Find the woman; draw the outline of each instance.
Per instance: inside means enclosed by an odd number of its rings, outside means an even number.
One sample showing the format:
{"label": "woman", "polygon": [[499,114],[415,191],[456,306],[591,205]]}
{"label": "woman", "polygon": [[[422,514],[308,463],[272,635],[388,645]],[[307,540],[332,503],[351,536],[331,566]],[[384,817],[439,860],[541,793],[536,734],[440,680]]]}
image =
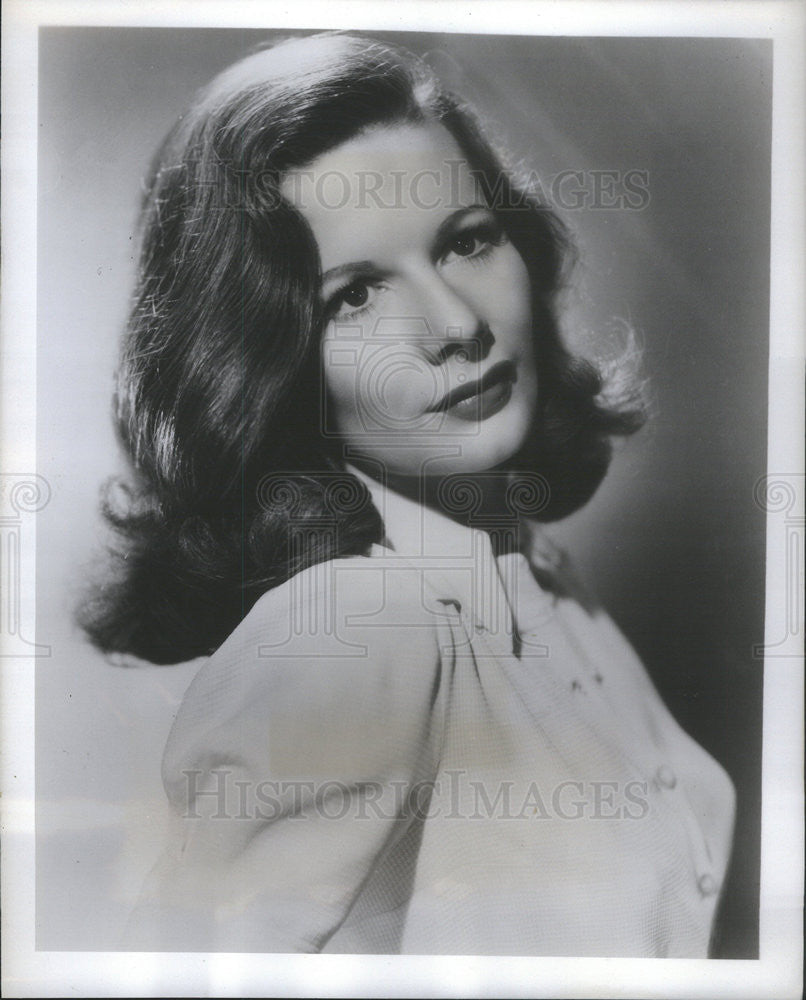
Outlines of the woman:
{"label": "woman", "polygon": [[105,511],[122,536],[119,571],[85,609],[84,624],[99,647],[164,663],[208,656],[187,692],[166,748],[162,775],[176,821],[175,835],[149,878],[130,927],[129,946],[149,949],[657,956],[705,956],[730,850],[734,792],[724,771],[675,724],[623,636],[579,589],[538,526],[584,505],[607,471],[611,437],[638,429],[643,413],[627,378],[610,378],[566,353],[553,310],[565,253],[561,225],[503,165],[468,109],[442,90],[424,65],[402,51],[361,38],[327,34],[284,43],[243,60],[216,78],[175,126],[158,155],[145,193],[139,282],[119,373],[118,424],[137,482]]}

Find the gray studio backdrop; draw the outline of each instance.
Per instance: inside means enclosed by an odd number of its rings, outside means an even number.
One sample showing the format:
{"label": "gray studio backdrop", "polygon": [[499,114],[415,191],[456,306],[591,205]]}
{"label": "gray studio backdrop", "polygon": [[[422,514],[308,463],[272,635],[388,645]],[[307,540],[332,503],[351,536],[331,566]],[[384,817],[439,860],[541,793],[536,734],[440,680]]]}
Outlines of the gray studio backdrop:
{"label": "gray studio backdrop", "polygon": [[[757,956],[762,663],[751,650],[764,639],[764,513],[754,499],[754,484],[765,472],[768,362],[771,42],[732,39],[548,38],[401,33],[377,35],[425,53],[450,84],[472,97],[518,157],[534,169],[575,233],[580,256],[563,323],[574,343],[595,354],[612,348],[620,320],[628,320],[641,335],[653,397],[652,423],[619,452],[604,487],[588,507],[555,529],[638,650],[678,720],[730,771],[740,793],[736,847],[720,925],[718,957]],[[40,34],[38,469],[53,491],[37,522],[37,640],[50,648],[37,662],[37,941],[42,949],[113,949],[139,883],[159,847],[165,817],[158,765],[172,716],[193,671],[189,666],[134,669],[113,667],[84,642],[71,622],[71,607],[103,535],[97,512],[98,484],[119,467],[110,421],[111,378],[133,272],[136,203],[142,177],[156,145],[196,89],[223,67],[273,35],[267,31],[87,28],[45,28]],[[634,170],[643,194],[627,200],[602,171],[622,177]]]}

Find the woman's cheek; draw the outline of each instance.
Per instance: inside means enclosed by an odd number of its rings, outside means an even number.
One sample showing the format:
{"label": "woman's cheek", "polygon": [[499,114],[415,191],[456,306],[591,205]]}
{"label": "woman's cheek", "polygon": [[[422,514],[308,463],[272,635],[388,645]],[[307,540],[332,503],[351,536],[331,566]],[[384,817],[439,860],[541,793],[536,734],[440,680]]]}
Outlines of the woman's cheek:
{"label": "woman's cheek", "polygon": [[326,346],[324,361],[328,391],[339,432],[355,434],[385,432],[404,432],[432,423],[437,415],[427,412],[446,390],[438,385],[437,375],[420,353],[406,346],[389,343],[377,345],[349,341]]}
{"label": "woman's cheek", "polygon": [[509,324],[519,329],[526,327],[531,328],[532,309],[531,300],[531,287],[528,271],[522,258],[514,246],[508,244],[504,247],[497,267],[493,269],[491,276],[496,306],[506,311]]}

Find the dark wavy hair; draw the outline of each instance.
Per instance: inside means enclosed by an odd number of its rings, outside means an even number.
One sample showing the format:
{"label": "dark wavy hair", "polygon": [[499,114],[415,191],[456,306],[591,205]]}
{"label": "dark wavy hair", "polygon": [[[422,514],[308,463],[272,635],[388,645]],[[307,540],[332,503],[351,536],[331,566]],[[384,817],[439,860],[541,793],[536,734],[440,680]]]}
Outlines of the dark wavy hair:
{"label": "dark wavy hair", "polygon": [[[323,327],[317,246],[305,221],[279,193],[283,176],[377,123],[438,121],[454,136],[529,269],[533,293],[539,379],[539,415],[532,437],[513,463],[545,477],[547,501],[537,515],[546,521],[566,515],[588,501],[610,464],[610,436],[631,433],[642,421],[641,405],[631,389],[609,393],[597,368],[567,352],[559,337],[554,309],[568,247],[563,225],[519,181],[484,135],[471,109],[442,89],[426,64],[406,51],[359,36],[328,33],[287,41],[252,54],[220,74],[179,119],[159,150],[147,180],[141,208],[142,247],[135,295],[123,344],[115,398],[117,432],[131,463],[131,481],[107,483],[101,509],[115,533],[111,567],[82,603],[77,619],[97,647],[167,664],[214,652],[262,594],[307,566],[335,557],[362,554],[383,537],[384,527],[362,482],[347,473],[336,443],[320,434],[320,340]],[[326,522],[329,531],[310,530]]]}

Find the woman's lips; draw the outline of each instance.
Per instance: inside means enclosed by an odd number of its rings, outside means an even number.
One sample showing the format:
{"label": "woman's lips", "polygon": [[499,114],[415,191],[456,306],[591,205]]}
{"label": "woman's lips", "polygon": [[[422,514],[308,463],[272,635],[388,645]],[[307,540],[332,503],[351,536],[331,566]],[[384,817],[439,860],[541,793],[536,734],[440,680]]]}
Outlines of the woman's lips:
{"label": "woman's lips", "polygon": [[433,409],[465,421],[478,421],[486,419],[498,412],[509,402],[512,394],[512,387],[517,378],[517,371],[513,362],[503,361],[496,364],[479,380],[461,385],[446,395]]}

